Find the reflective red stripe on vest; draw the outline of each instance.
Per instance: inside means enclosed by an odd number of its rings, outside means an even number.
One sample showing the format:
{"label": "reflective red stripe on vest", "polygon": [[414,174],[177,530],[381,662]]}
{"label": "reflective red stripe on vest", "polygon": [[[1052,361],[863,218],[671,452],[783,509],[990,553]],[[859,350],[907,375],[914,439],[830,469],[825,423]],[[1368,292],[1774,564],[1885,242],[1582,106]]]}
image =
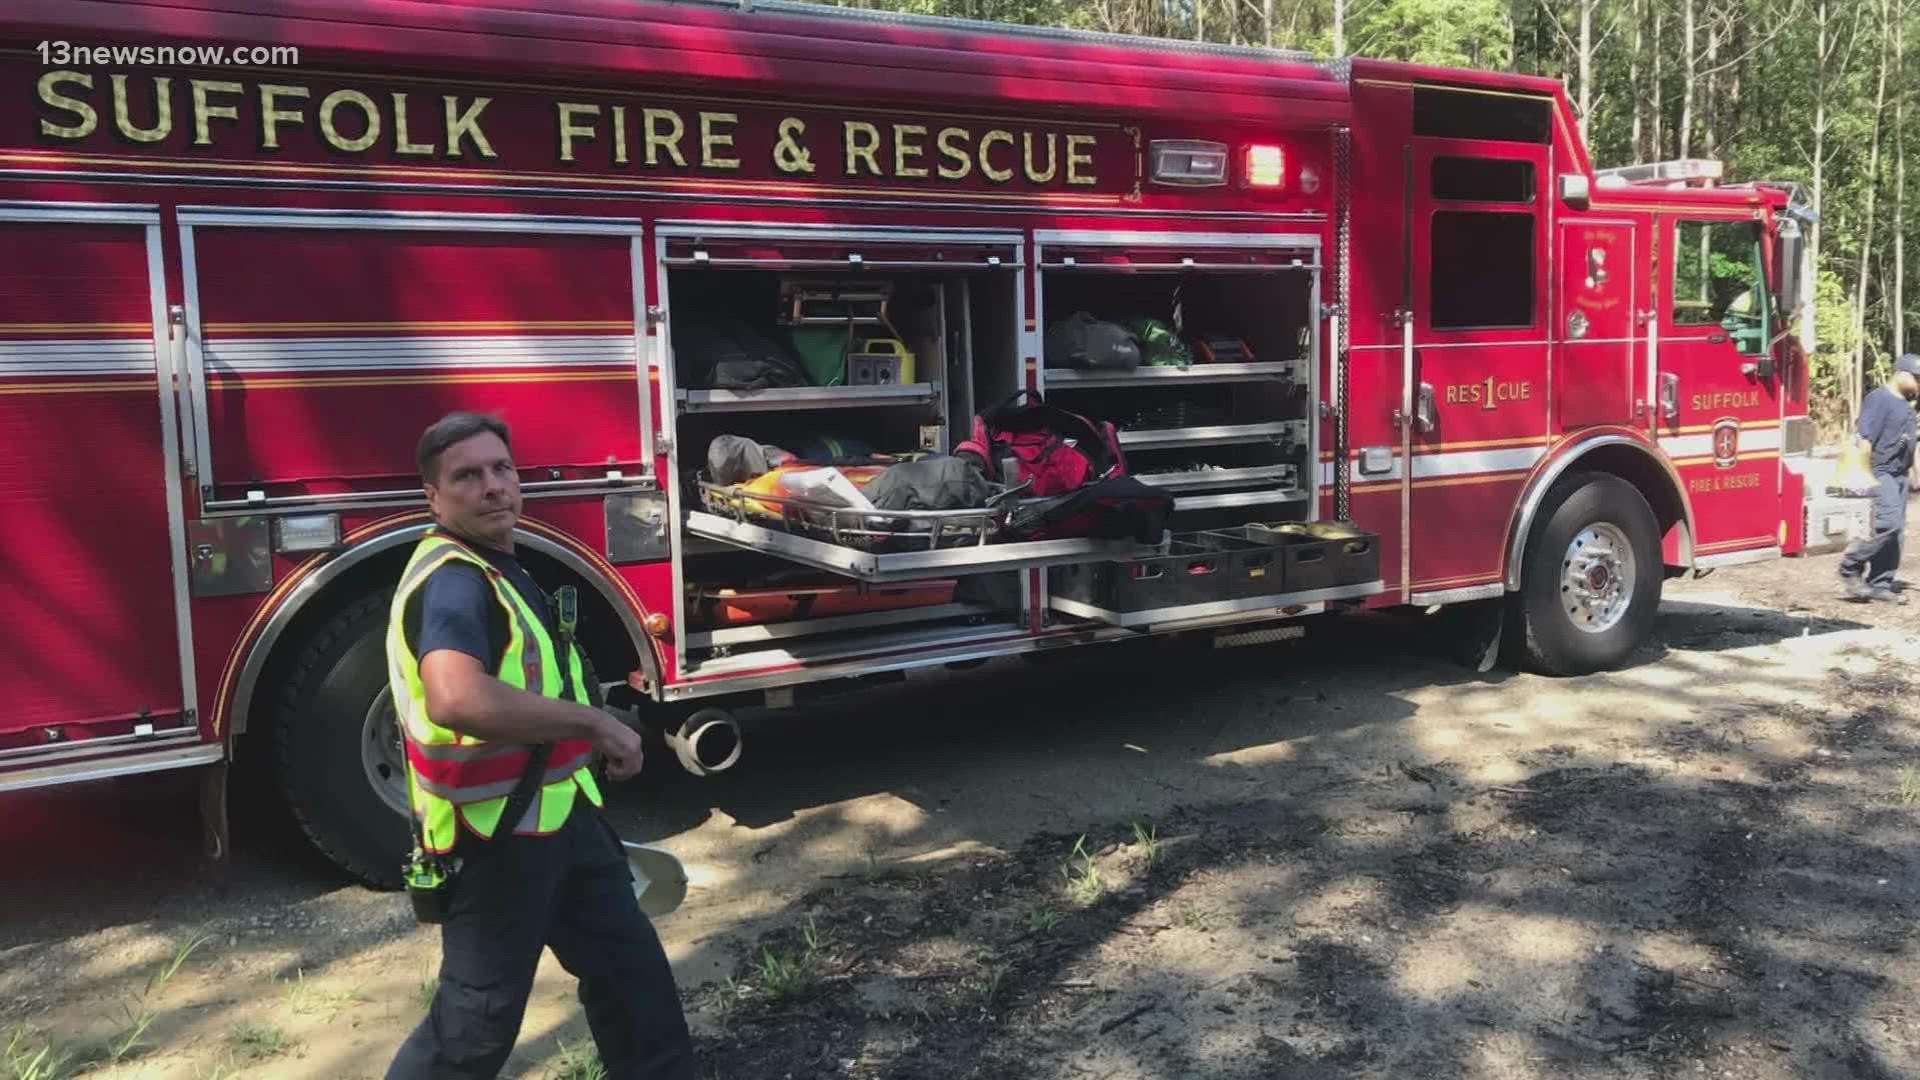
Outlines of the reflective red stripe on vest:
{"label": "reflective red stripe on vest", "polygon": [[[458,805],[509,795],[528,767],[531,750],[523,744],[473,744],[453,746],[421,746],[407,739],[408,757],[421,788]],[[569,739],[555,744],[542,783],[558,782],[586,764],[592,752],[591,742]]]}

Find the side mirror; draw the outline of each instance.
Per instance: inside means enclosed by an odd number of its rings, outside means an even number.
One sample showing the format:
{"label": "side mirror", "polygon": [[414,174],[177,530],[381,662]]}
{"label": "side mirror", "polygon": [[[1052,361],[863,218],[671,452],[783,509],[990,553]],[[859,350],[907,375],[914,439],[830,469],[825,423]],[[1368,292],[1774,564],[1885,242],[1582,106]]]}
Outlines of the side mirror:
{"label": "side mirror", "polygon": [[1779,284],[1779,314],[1783,321],[1790,322],[1797,318],[1803,306],[1809,300],[1805,272],[1805,249],[1800,223],[1791,217],[1783,217],[1778,220],[1778,232],[1776,280]]}

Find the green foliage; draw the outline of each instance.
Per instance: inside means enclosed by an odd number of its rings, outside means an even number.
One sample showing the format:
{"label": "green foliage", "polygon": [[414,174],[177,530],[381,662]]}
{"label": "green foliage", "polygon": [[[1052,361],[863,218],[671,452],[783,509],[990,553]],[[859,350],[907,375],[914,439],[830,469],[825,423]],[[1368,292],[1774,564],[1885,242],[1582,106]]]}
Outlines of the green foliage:
{"label": "green foliage", "polygon": [[1499,70],[1510,68],[1514,54],[1514,26],[1508,3],[1503,0],[1380,0],[1374,3],[1349,3],[1353,24],[1348,33],[1354,54],[1436,65]]}
{"label": "green foliage", "polygon": [[1815,297],[1816,348],[1810,360],[1809,376],[1811,391],[1817,397],[1831,397],[1839,392],[1841,374],[1851,359],[1858,340],[1853,333],[1854,304],[1839,276],[1831,271],[1823,269],[1818,276]]}

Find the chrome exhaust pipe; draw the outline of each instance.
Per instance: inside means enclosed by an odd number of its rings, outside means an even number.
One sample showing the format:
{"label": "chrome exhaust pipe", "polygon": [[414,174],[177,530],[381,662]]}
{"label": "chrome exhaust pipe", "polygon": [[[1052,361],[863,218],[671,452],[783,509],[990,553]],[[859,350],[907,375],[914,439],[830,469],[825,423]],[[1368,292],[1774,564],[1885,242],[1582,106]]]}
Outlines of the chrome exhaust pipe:
{"label": "chrome exhaust pipe", "polygon": [[743,740],[739,724],[731,714],[719,709],[710,708],[700,710],[687,717],[677,730],[666,734],[665,740],[685,769],[695,776],[704,777],[733,767],[742,756]]}

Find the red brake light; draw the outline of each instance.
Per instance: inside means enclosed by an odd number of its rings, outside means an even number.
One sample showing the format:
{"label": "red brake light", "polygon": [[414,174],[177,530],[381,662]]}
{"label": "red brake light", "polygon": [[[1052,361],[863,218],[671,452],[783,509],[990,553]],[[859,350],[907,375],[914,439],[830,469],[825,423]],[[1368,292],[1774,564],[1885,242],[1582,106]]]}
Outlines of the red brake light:
{"label": "red brake light", "polygon": [[1245,146],[1243,156],[1243,184],[1250,188],[1279,189],[1284,184],[1284,154],[1281,146],[1253,144]]}

